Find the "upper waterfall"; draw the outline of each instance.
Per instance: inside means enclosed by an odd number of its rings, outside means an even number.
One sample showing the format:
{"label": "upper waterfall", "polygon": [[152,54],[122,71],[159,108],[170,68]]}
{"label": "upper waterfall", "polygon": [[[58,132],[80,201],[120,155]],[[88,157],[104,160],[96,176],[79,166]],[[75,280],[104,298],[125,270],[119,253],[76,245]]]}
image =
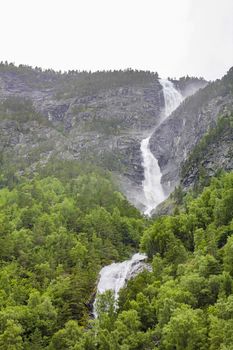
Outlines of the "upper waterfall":
{"label": "upper waterfall", "polygon": [[[143,161],[142,164],[144,168],[144,180],[142,184],[145,200],[145,209],[144,213],[147,215],[150,215],[153,209],[166,198],[161,182],[162,173],[161,173],[158,161],[154,156],[150,150],[149,143],[151,135],[141,141],[141,149]],[[163,88],[164,100],[164,110],[161,116],[161,122],[169,116],[179,105],[182,102],[183,98],[179,91],[175,88],[173,83],[169,80],[160,79],[160,82]]]}
{"label": "upper waterfall", "polygon": [[173,83],[172,82],[172,81],[165,79],[160,79],[160,84],[161,84],[163,88],[163,92],[165,105],[164,112],[162,117],[162,121],[168,117],[180,104],[183,100],[183,97],[179,91],[175,88]]}

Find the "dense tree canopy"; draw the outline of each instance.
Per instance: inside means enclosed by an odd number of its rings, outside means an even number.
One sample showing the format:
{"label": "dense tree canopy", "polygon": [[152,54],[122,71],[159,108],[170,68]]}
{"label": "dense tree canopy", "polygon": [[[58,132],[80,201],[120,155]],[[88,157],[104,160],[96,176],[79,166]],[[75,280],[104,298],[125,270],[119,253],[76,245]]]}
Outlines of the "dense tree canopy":
{"label": "dense tree canopy", "polygon": [[[51,170],[49,166],[31,179],[27,176],[13,184],[11,189],[5,187],[0,190],[0,300],[1,307],[0,316],[0,349],[34,349],[47,347],[54,333],[59,332],[53,339],[52,344],[57,344],[59,337],[69,334],[81,333],[76,322],[81,326],[86,326],[91,313],[91,303],[93,299],[97,277],[101,266],[116,260],[127,258],[138,246],[140,237],[145,225],[137,210],[130,206],[123,196],[116,189],[109,176],[90,170],[83,174],[85,170],[66,162],[65,170],[60,168],[58,164],[54,164],[53,171],[57,176],[50,176]],[[68,340],[63,344],[70,344]]]}
{"label": "dense tree canopy", "polygon": [[[233,210],[233,173],[225,174],[213,180],[196,199],[188,195],[184,199],[184,206],[173,215],[152,220],[145,219],[125,199],[117,190],[109,174],[96,168],[71,162],[53,162],[40,169],[37,174],[24,176],[8,183],[2,180],[0,194],[0,349],[53,350],[138,350],[142,349],[181,350],[203,349],[218,350],[231,350],[233,341],[232,323],[233,315]],[[120,293],[118,308],[114,307],[113,295],[110,291],[100,296],[97,303],[99,318],[93,321],[91,315],[99,269],[103,266],[117,260],[123,260],[139,248],[140,243],[142,251],[146,252],[153,272],[145,271],[129,282]]]}

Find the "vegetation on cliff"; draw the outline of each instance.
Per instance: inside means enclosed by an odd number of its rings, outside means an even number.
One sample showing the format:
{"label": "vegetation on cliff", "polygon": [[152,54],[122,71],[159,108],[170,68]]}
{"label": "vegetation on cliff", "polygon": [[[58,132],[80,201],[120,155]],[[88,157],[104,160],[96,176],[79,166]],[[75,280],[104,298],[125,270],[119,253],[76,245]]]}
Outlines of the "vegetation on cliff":
{"label": "vegetation on cliff", "polygon": [[48,126],[51,125],[51,124],[48,119],[43,115],[35,110],[35,108],[31,99],[22,97],[14,96],[12,96],[5,99],[0,102],[0,120],[2,121],[7,120],[11,121],[15,121],[19,123],[19,125],[22,123],[26,123],[30,121],[36,121],[40,124]]}
{"label": "vegetation on cliff", "polygon": [[66,72],[58,72],[51,69],[43,70],[38,67],[33,68],[26,65],[21,65],[17,66],[12,63],[4,62],[0,62],[0,73],[4,74],[9,76],[11,82],[18,79],[25,84],[28,88],[47,89],[52,89],[58,99],[74,97],[75,96],[81,96],[92,95],[104,90],[135,85],[136,86],[142,86],[149,83],[152,83],[158,80],[158,73],[154,72],[140,70],[126,69],[125,70],[103,71],[91,72],[74,70]]}
{"label": "vegetation on cliff", "polygon": [[[233,149],[232,146],[233,122],[233,114],[228,114],[219,118],[216,125],[209,130],[200,141],[193,149],[189,155],[188,159],[183,163],[181,170],[181,182],[185,185],[187,184],[191,176],[195,178],[194,181],[192,177],[192,183],[194,184],[195,190],[200,190],[210,182],[210,177],[214,174],[209,174],[205,164],[210,161],[212,157],[219,157],[217,149],[225,147],[224,156],[225,160],[228,157],[231,162]],[[221,171],[221,166],[217,169],[211,169],[211,172],[215,170],[215,174]],[[218,161],[216,158],[214,165],[218,163]],[[226,140],[227,146],[223,145]]]}

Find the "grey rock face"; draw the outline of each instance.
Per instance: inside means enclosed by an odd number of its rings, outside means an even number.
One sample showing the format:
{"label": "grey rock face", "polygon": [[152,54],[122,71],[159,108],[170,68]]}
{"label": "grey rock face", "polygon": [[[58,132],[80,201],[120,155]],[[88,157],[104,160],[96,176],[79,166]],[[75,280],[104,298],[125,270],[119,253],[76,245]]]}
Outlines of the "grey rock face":
{"label": "grey rock face", "polygon": [[[125,81],[124,72],[118,73],[123,77],[122,84],[109,82],[108,88],[102,88],[102,77],[91,93],[92,76],[88,77],[83,89],[82,75],[61,75],[50,72],[44,73],[39,70],[22,70],[0,67],[0,102],[10,97],[17,97],[30,99],[38,115],[34,119],[26,121],[13,118],[9,115],[0,117],[0,152],[4,152],[5,157],[15,163],[25,160],[23,166],[34,169],[37,164],[44,164],[51,158],[86,160],[105,167],[116,174],[122,190],[139,209],[143,208],[143,199],[140,192],[144,174],[141,157],[140,144],[141,140],[151,133],[159,123],[160,115],[164,107],[164,100],[162,88],[157,76],[153,75],[139,83]],[[169,193],[179,181],[179,170],[182,163],[209,127],[214,124],[219,114],[232,108],[232,96],[227,92],[222,93],[213,83],[209,92],[209,86],[190,97],[162,124],[155,131],[150,143],[151,149],[158,160],[163,174],[162,182]],[[205,85],[205,81],[199,81],[195,79],[182,79],[174,82],[184,96]],[[86,92],[86,83],[89,88]]]}
{"label": "grey rock face", "polygon": [[[183,175],[181,179],[182,186],[186,189],[190,189],[191,188],[198,183],[200,175],[200,171],[205,172],[205,177],[211,177],[217,174],[220,170],[231,171],[233,170],[233,129],[228,125],[219,129],[215,129],[211,132],[215,132],[215,137],[212,138],[207,147],[203,148],[201,155],[198,159],[191,163],[188,169]],[[232,120],[232,116],[224,116],[224,120]],[[220,130],[217,133],[216,130]]]}
{"label": "grey rock face", "polygon": [[[156,76],[152,82],[137,85],[125,86],[100,90],[90,95],[79,95],[67,98],[63,96],[58,98],[56,95],[59,85],[57,78],[52,76],[47,88],[40,89],[40,84],[33,79],[29,81],[17,72],[0,71],[0,101],[10,97],[28,98],[32,100],[35,110],[48,120],[48,124],[44,125],[37,117],[34,121],[23,121],[11,120],[9,115],[8,120],[0,120],[0,147],[14,162],[21,158],[32,168],[37,164],[47,162],[49,158],[55,156],[62,159],[73,159],[91,161],[119,174],[134,186],[140,186],[144,176],[141,162],[140,141],[158,122],[164,103],[162,88]],[[37,79],[42,79],[40,73]]]}
{"label": "grey rock face", "polygon": [[[219,116],[229,111],[233,111],[233,97],[230,86],[227,81],[233,81],[229,74],[220,81],[210,84],[197,92],[192,96],[188,97],[172,114],[169,118],[164,121],[155,131],[150,141],[150,146],[153,153],[158,160],[160,166],[162,171],[162,182],[166,191],[170,193],[180,181],[180,170],[182,163],[186,160],[192,149],[196,146],[208,129],[214,126]],[[216,159],[216,164],[220,161]]]}

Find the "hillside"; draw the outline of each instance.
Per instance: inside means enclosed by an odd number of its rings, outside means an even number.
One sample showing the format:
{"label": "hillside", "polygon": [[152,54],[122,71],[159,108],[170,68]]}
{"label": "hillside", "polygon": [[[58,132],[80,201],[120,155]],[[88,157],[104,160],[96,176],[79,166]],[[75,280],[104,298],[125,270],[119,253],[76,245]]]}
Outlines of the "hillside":
{"label": "hillside", "polygon": [[[223,175],[211,183],[198,198],[186,198],[185,211],[153,221],[146,220],[117,192],[109,174],[99,169],[68,161],[49,164],[33,178],[24,176],[19,183],[11,184],[11,189],[5,187],[0,190],[1,223],[0,276],[1,295],[0,328],[0,347],[5,350],[15,349],[36,350],[93,350],[97,349],[160,350],[232,349],[232,293],[233,289],[232,250],[232,228],[233,178],[232,173]],[[91,319],[92,306],[99,269],[113,260],[124,259],[139,247],[148,255],[153,271],[145,271],[129,282],[120,294],[119,307],[115,309],[111,291],[101,295],[98,300],[98,320]]]}

